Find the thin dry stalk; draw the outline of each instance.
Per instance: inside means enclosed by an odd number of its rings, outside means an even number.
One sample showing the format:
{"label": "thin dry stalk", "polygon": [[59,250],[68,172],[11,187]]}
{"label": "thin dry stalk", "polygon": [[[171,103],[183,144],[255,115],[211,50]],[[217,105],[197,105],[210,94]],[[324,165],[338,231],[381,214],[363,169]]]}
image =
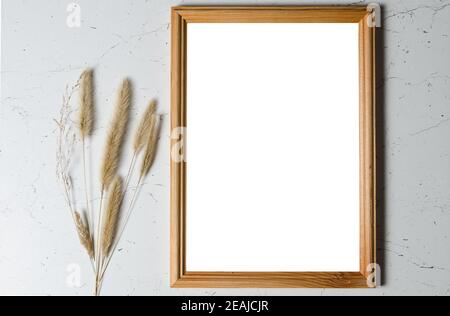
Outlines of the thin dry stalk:
{"label": "thin dry stalk", "polygon": [[[59,119],[55,121],[58,127],[56,162],[56,171],[57,177],[62,186],[64,195],[68,208],[70,214],[73,220],[77,232],[79,231],[75,209],[75,202],[73,190],[72,179],[70,175],[70,171],[72,164],[72,158],[75,148],[77,138],[73,126],[71,117],[72,113],[71,100],[75,92],[79,86],[79,81],[71,87],[67,87],[64,95],[63,96]],[[91,259],[91,263],[93,267],[92,257]]]}
{"label": "thin dry stalk", "polygon": [[122,180],[121,176],[116,176],[113,181],[109,194],[104,220],[100,218],[99,221],[102,221],[100,238],[98,238],[97,244],[95,277],[94,290],[94,295],[98,297],[101,287],[101,269],[105,258],[109,255],[111,247],[114,242],[118,223],[120,216],[120,210],[123,199]]}
{"label": "thin dry stalk", "polygon": [[114,242],[110,252],[109,255],[105,256],[106,260],[102,265],[101,269],[100,278],[99,277],[100,282],[102,281],[111,260],[114,254],[120,240],[125,230],[130,218],[139,192],[142,186],[142,179],[139,179],[138,182],[137,186],[132,197],[125,216],[124,223],[122,224],[118,234],[117,233],[117,237]]}
{"label": "thin dry stalk", "polygon": [[119,94],[115,112],[107,137],[104,155],[102,162],[101,175],[101,180],[102,190],[106,190],[112,182],[117,172],[120,158],[120,151],[124,138],[128,121],[130,105],[131,103],[131,92],[130,81],[126,79],[123,82]]}
{"label": "thin dry stalk", "polygon": [[96,235],[96,270],[98,275],[101,265],[102,256],[100,255],[101,250],[100,227],[103,221],[103,198],[105,192],[113,181],[116,175],[120,159],[120,152],[125,135],[128,122],[129,113],[131,102],[131,85],[129,80],[125,79],[122,83],[119,93],[114,115],[110,127],[107,137],[104,155],[102,162],[100,178],[101,186],[101,190],[100,205],[98,215]]}
{"label": "thin dry stalk", "polygon": [[[86,222],[91,233],[93,234],[94,220],[94,215],[89,204],[89,197],[87,181],[86,160],[86,139],[92,134],[94,118],[94,98],[93,75],[93,70],[87,69],[82,74],[80,78],[81,84],[79,118],[79,130],[82,142],[82,151],[83,173],[85,197],[85,202],[89,220]],[[93,238],[92,234],[91,238]]]}
{"label": "thin dry stalk", "polygon": [[88,226],[81,216],[78,212],[75,212],[75,221],[76,227],[80,241],[80,242],[87,252],[90,258],[93,259],[94,257],[94,246],[92,236]]}
{"label": "thin dry stalk", "polygon": [[91,135],[93,127],[94,107],[93,101],[94,99],[93,95],[94,91],[93,84],[93,71],[88,68],[81,76],[81,87],[80,100],[79,123],[79,127],[81,138],[84,139]]}
{"label": "thin dry stalk", "polygon": [[138,154],[138,153],[135,152],[132,157],[132,159],[129,166],[125,182],[125,193],[128,191],[129,183],[131,179],[132,175],[134,171],[135,166]]}
{"label": "thin dry stalk", "polygon": [[122,180],[120,176],[116,176],[113,182],[109,195],[107,206],[105,210],[105,216],[102,228],[101,241],[101,246],[102,256],[105,257],[108,255],[115,238],[115,236],[120,215],[120,210],[123,198],[122,184]]}
{"label": "thin dry stalk", "polygon": [[72,126],[71,116],[73,111],[70,104],[72,97],[79,85],[78,81],[74,86],[70,87],[67,86],[62,101],[62,105],[59,118],[54,120],[58,127],[56,161],[56,175],[63,187],[64,196],[71,212],[74,209],[71,197],[71,188],[72,190],[70,175],[70,170],[72,163],[72,158],[76,142],[76,134]]}
{"label": "thin dry stalk", "polygon": [[[91,260],[95,276],[94,293],[99,296],[104,274],[113,255],[126,226],[137,198],[138,192],[142,186],[143,179],[148,173],[152,165],[154,158],[158,133],[158,117],[155,113],[156,107],[156,102],[150,102],[142,118],[134,136],[133,149],[134,154],[128,172],[126,185],[124,189],[122,178],[117,175],[122,145],[125,137],[131,103],[131,89],[129,80],[124,80],[118,94],[118,100],[107,136],[104,154],[100,172],[101,192],[98,220],[94,221],[93,210],[89,210],[89,205],[85,156],[85,139],[92,135],[94,115],[94,103],[93,70],[86,70],[72,89],[67,88],[60,114],[60,119],[56,122],[59,128],[57,154],[57,175],[64,189],[64,195],[76,228],[81,243]],[[87,213],[83,215],[75,211],[76,205],[70,173],[71,160],[77,139],[73,126],[72,113],[70,102],[75,89],[79,87],[81,82],[81,86],[78,128],[83,145],[83,165],[86,196],[86,203]],[[124,225],[119,226],[121,208],[128,185],[140,152],[143,152],[143,156],[139,179],[124,220]],[[103,204],[103,198],[106,194],[108,198]],[[82,216],[91,214],[92,218]],[[94,229],[94,222],[98,226]]]}
{"label": "thin dry stalk", "polygon": [[139,153],[146,144],[146,140],[151,131],[152,125],[152,117],[156,110],[156,101],[151,101],[148,106],[142,117],[134,138],[133,149],[136,154]]}
{"label": "thin dry stalk", "polygon": [[153,163],[154,158],[156,150],[156,145],[158,137],[158,116],[154,113],[151,118],[150,129],[150,133],[147,142],[144,157],[142,161],[140,175],[140,179],[144,178],[148,173]]}
{"label": "thin dry stalk", "polygon": [[153,163],[155,154],[158,137],[159,126],[158,125],[158,115],[152,113],[149,123],[147,140],[146,144],[146,148],[142,162],[141,166],[141,170],[139,178],[137,182],[136,188],[130,202],[125,215],[124,223],[122,224],[119,232],[111,250],[109,256],[106,257],[106,263],[102,265],[100,277],[100,283],[103,279],[104,275],[113,256],[116,248],[124,232],[132,213],[138,194],[142,185],[142,181],[148,173]]}
{"label": "thin dry stalk", "polygon": [[137,129],[134,136],[133,149],[133,154],[132,158],[127,174],[125,182],[125,193],[128,189],[129,183],[135,167],[137,157],[146,144],[146,141],[151,131],[152,127],[152,117],[156,110],[156,101],[152,100],[148,105],[141,119]]}

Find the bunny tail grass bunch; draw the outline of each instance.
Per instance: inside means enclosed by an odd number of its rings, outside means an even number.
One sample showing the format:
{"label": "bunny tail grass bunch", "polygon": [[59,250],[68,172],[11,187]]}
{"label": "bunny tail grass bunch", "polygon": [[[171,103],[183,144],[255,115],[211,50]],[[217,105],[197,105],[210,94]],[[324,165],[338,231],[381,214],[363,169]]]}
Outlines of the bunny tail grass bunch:
{"label": "bunny tail grass bunch", "polygon": [[[90,197],[90,189],[88,185],[91,176],[88,172],[90,164],[88,150],[90,141],[93,136],[95,116],[94,87],[94,70],[88,69],[82,73],[78,82],[65,92],[59,119],[55,120],[58,126],[57,155],[57,176],[62,185],[65,199],[72,218],[80,242],[90,259],[94,276],[94,295],[99,296],[105,274],[129,220],[144,179],[152,166],[156,151],[158,136],[159,117],[156,113],[156,102],[151,101],[142,116],[135,132],[131,150],[132,157],[125,178],[119,175],[122,153],[127,134],[132,98],[132,89],[131,82],[127,79],[123,80],[118,92],[117,100],[107,135],[102,159],[100,163],[99,194],[98,208],[94,209]],[[76,201],[72,179],[72,161],[78,144],[80,142],[82,162],[82,177],[84,185],[84,195],[83,202]],[[74,92],[79,89],[80,94],[77,125],[73,127],[71,100]],[[123,205],[138,162],[140,160],[140,167],[136,178],[135,189],[125,208]],[[77,207],[84,204],[83,212],[78,212]]]}

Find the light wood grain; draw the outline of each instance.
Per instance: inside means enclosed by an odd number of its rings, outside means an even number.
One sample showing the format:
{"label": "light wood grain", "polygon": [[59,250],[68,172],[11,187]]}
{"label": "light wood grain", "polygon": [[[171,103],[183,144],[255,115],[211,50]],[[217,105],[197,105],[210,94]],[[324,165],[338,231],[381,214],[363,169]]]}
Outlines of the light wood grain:
{"label": "light wood grain", "polygon": [[[171,128],[186,127],[186,67],[187,23],[310,23],[359,23],[360,59],[360,272],[192,272],[186,271],[186,243],[185,239],[186,215],[186,162],[171,161],[171,262],[170,283],[172,287],[191,288],[213,288],[228,287],[241,288],[245,287],[276,288],[293,288],[297,287],[314,288],[367,288],[367,266],[375,261],[375,151],[375,78],[375,33],[373,28],[369,28],[366,20],[368,13],[365,6],[346,6],[318,7],[314,6],[294,7],[290,6],[282,7],[200,7],[172,7],[172,45],[171,56],[172,60],[171,77]],[[170,145],[174,146],[179,140],[173,138]]]}
{"label": "light wood grain", "polygon": [[376,186],[375,179],[376,170],[375,123],[375,28],[368,28],[366,18],[359,23],[360,43],[360,167],[360,224],[361,237],[360,244],[361,257],[360,264],[360,268],[363,275],[367,277],[371,273],[367,270],[370,264],[376,263],[376,194],[375,190]]}
{"label": "light wood grain", "polygon": [[173,287],[182,287],[209,288],[213,287],[218,288],[228,287],[245,288],[296,288],[300,287],[305,288],[362,288],[367,287],[366,278],[358,272],[349,272],[345,273],[335,272],[239,272],[200,272],[196,273],[188,272],[173,284]]}
{"label": "light wood grain", "polygon": [[188,23],[199,23],[203,22],[212,23],[264,23],[262,22],[274,23],[356,23],[360,21],[367,12],[365,7],[271,7],[234,7],[230,8],[222,7],[210,8],[202,7],[194,8],[184,7],[176,10]]}
{"label": "light wood grain", "polygon": [[[172,285],[181,278],[184,272],[183,264],[184,252],[184,194],[185,190],[183,184],[185,163],[177,163],[172,160],[171,163],[171,229],[170,233],[171,237],[171,272],[170,279]],[[184,49],[186,41],[184,36],[185,22],[177,12],[173,9],[172,14],[172,25],[171,76],[171,124],[172,130],[177,127],[185,126],[184,105],[185,83],[184,68],[185,64]],[[171,149],[176,143],[178,139],[171,139]]]}

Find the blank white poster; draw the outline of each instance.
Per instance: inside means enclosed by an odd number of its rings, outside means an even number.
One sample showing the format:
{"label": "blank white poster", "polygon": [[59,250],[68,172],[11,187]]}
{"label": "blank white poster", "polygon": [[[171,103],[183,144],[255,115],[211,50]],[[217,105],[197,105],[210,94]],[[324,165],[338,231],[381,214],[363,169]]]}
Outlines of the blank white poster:
{"label": "blank white poster", "polygon": [[186,209],[186,271],[298,271],[302,272],[359,271],[360,222],[359,207],[359,89],[358,24],[262,23],[189,23],[187,49],[187,148]]}

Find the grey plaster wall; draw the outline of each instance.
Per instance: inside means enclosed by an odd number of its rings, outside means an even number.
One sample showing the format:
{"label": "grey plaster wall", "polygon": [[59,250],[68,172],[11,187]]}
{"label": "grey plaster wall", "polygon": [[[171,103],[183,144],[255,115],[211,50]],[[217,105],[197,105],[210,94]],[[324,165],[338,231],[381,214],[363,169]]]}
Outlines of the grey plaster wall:
{"label": "grey plaster wall", "polygon": [[[129,0],[80,0],[82,19],[80,28],[69,28],[66,24],[68,0],[2,0],[2,8],[0,142],[0,294],[47,295],[87,295],[91,293],[90,267],[78,243],[59,188],[55,178],[55,126],[52,119],[57,117],[65,85],[73,83],[86,66],[95,67],[98,77],[98,100],[107,116],[101,118],[97,132],[104,133],[116,86],[122,77],[129,76],[136,84],[134,118],[149,98],[157,97],[165,118],[160,148],[155,166],[145,186],[128,229],[104,285],[104,294],[127,295],[346,295],[382,295],[401,294],[450,295],[450,249],[448,240],[450,225],[450,45],[450,0],[391,0],[379,1],[384,6],[379,48],[379,163],[381,174],[379,178],[380,210],[378,242],[383,271],[383,286],[375,290],[273,289],[169,289],[169,161],[168,152],[169,134],[170,6],[182,4],[199,4],[195,1]],[[201,4],[306,4],[305,1],[206,1]],[[81,267],[81,283],[79,287],[69,287],[67,280],[74,265]],[[307,4],[326,4],[330,1],[312,1]],[[335,0],[333,4],[350,3]]]}

